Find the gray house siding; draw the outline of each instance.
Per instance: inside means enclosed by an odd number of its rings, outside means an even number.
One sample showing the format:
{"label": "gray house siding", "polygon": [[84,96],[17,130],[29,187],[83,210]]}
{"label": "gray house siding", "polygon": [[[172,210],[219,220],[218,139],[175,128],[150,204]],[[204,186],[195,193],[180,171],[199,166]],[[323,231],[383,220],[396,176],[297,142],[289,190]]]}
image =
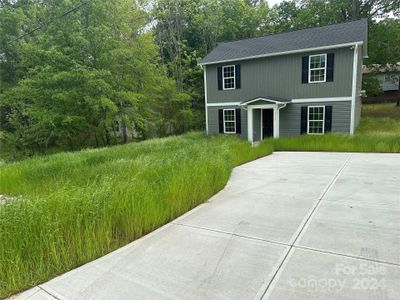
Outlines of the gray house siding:
{"label": "gray house siding", "polygon": [[350,127],[351,101],[341,101],[339,102],[329,102],[307,103],[295,103],[289,104],[284,108],[280,110],[280,136],[291,136],[300,134],[301,114],[301,106],[332,106],[332,132],[342,132],[349,133]]}
{"label": "gray house siding", "polygon": [[400,72],[394,72],[390,73],[385,73],[376,75],[376,77],[379,81],[382,89],[384,92],[387,91],[399,90],[399,84],[400,76]]}
{"label": "gray house siding", "polygon": [[[350,97],[352,89],[352,70],[353,50],[348,47],[345,48],[333,49],[324,51],[312,52],[270,57],[236,62],[241,65],[241,88],[234,90],[218,90],[217,69],[220,66],[234,64],[232,63],[209,65],[206,67],[207,77],[207,103],[240,102],[261,96],[270,96],[288,99],[309,98],[338,97]],[[301,84],[302,68],[302,56],[316,54],[321,53],[335,53],[334,66],[334,82]]]}
{"label": "gray house siding", "polygon": [[[235,109],[239,107],[237,106],[222,106],[220,107],[216,106],[212,106],[214,107],[209,107],[207,108],[208,116],[208,131],[210,134],[214,134],[219,133],[219,121],[218,110],[221,109]],[[246,139],[247,139],[247,113],[248,112],[243,109],[241,109],[241,138]]]}
{"label": "gray house siding", "polygon": [[[351,101],[342,101],[338,102],[329,102],[307,103],[292,103],[288,105],[280,110],[280,136],[294,136],[300,134],[301,110],[301,107],[306,106],[332,106],[332,132],[338,132],[349,133],[350,125]],[[208,128],[210,134],[214,134],[219,133],[218,110],[223,109],[238,108],[238,106],[214,106],[208,108],[209,127]],[[261,138],[261,109],[253,109],[253,141],[259,141]],[[241,138],[247,139],[247,112],[245,109],[241,109]]]}

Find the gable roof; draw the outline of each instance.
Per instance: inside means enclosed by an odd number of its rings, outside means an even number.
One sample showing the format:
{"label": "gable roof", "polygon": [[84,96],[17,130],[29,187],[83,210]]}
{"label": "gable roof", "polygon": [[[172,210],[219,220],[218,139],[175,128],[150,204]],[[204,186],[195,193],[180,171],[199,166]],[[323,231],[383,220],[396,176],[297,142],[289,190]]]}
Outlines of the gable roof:
{"label": "gable roof", "polygon": [[280,104],[292,102],[290,101],[292,100],[281,98],[269,96],[264,96],[266,97],[258,97],[243,101],[240,104],[241,106],[246,105],[252,104],[252,103],[260,101],[269,102]]}
{"label": "gable roof", "polygon": [[[204,65],[239,60],[261,57],[272,56],[304,51],[311,50],[335,48],[334,45],[349,46],[356,43],[362,43],[367,44],[367,19],[360,19],[360,20],[323,26],[303,29],[294,31],[280,33],[259,37],[220,43],[202,60],[200,64]],[[363,47],[364,53],[366,57],[366,47]]]}

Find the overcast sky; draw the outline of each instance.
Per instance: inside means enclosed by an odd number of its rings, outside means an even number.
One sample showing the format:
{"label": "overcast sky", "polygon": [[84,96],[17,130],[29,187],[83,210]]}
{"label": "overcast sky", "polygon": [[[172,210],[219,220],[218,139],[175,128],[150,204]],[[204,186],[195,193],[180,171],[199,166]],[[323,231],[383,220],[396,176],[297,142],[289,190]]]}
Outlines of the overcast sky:
{"label": "overcast sky", "polygon": [[267,0],[269,5],[269,7],[275,6],[274,5],[279,3],[283,1],[284,0]]}

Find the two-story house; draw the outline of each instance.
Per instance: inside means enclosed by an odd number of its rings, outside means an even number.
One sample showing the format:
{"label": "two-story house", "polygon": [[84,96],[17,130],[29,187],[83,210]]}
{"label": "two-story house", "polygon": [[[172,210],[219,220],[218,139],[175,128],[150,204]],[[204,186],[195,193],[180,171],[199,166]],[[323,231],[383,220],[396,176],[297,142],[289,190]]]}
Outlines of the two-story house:
{"label": "two-story house", "polygon": [[360,96],[362,59],[367,56],[367,19],[269,35],[260,37],[221,43],[201,61],[204,73],[206,116],[206,129],[208,133],[237,134],[252,142],[261,140],[265,138],[305,134],[323,134],[327,132],[341,132],[353,134],[360,120],[361,108],[361,100]]}

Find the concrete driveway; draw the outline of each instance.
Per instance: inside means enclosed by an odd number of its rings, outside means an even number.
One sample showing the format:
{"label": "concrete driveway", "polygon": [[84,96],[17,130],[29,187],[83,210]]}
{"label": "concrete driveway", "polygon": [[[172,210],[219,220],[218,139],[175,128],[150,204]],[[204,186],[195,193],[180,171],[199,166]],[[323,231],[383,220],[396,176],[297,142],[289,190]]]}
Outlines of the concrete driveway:
{"label": "concrete driveway", "polygon": [[280,152],[235,168],[226,188],[207,202],[160,229],[114,252],[19,295],[18,299],[223,299],[400,299],[400,154],[297,153],[289,152]]}

